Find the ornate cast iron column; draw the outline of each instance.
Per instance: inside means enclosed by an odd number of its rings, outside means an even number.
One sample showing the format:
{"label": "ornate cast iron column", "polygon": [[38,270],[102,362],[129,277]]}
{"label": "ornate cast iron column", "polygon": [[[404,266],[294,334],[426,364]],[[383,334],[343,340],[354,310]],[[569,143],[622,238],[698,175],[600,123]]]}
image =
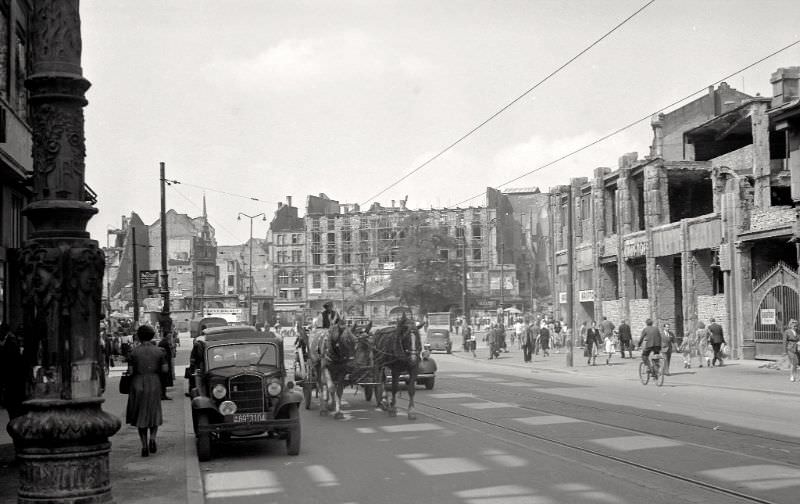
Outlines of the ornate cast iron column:
{"label": "ornate cast iron column", "polygon": [[110,436],[120,429],[120,420],[102,411],[99,320],[105,259],[102,252],[86,230],[86,223],[98,211],[86,202],[84,185],[85,149],[83,107],[87,104],[84,95],[90,84],[82,75],[79,0],[35,0],[30,25],[31,73],[25,84],[30,93],[31,124],[33,131],[34,200],[23,210],[31,226],[31,233],[21,252],[23,306],[27,395],[23,414],[10,421],[8,430],[13,438],[20,466],[20,484],[18,497],[19,503],[112,503],[109,469]]}

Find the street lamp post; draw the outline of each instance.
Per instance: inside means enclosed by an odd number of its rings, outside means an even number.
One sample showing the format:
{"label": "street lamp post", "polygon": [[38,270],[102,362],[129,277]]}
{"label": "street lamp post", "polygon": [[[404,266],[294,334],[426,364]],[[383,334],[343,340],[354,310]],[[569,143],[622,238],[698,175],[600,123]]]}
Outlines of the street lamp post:
{"label": "street lamp post", "polygon": [[241,220],[242,215],[250,220],[249,259],[249,277],[248,300],[248,321],[252,322],[252,302],[253,280],[252,268],[253,262],[253,220],[261,216],[263,221],[266,221],[266,217],[263,212],[252,216],[239,212],[236,220]]}
{"label": "street lamp post", "polygon": [[87,223],[98,210],[87,201],[85,181],[85,140],[83,107],[87,104],[85,93],[91,84],[83,77],[81,66],[81,33],[78,1],[49,2],[34,0],[31,5],[26,62],[28,73],[25,86],[29,92],[28,108],[30,112],[33,198],[23,211],[32,231],[19,251],[24,333],[23,373],[14,379],[25,381],[26,398],[19,411],[9,411],[11,418],[7,430],[13,439],[19,473],[18,503],[73,503],[96,504],[112,502],[108,438],[119,430],[121,423],[117,417],[102,410],[103,401],[100,380],[102,373],[99,335],[103,276],[106,256],[86,229]]}

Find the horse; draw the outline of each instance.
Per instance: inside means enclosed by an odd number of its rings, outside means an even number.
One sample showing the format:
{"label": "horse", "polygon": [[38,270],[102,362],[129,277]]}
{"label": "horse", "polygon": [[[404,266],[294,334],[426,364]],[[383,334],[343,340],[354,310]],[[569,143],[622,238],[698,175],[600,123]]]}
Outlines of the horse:
{"label": "horse", "polygon": [[[400,374],[404,372],[408,373],[407,389],[409,394],[408,420],[416,420],[414,399],[418,369],[422,347],[418,326],[404,315],[398,322],[395,327],[387,327],[379,329],[375,332],[374,341],[376,367],[380,373],[379,395],[384,395],[383,402],[390,417],[397,416],[396,397]],[[386,396],[384,368],[390,368],[392,375],[392,393],[391,402]]]}
{"label": "horse", "polygon": [[333,404],[334,410],[334,418],[339,419],[344,417],[341,408],[341,400],[343,393],[345,379],[350,367],[352,358],[355,353],[356,340],[349,327],[342,322],[332,325],[330,329],[314,328],[309,335],[309,353],[310,365],[316,373],[320,390],[321,404],[320,415],[327,415],[329,402]]}

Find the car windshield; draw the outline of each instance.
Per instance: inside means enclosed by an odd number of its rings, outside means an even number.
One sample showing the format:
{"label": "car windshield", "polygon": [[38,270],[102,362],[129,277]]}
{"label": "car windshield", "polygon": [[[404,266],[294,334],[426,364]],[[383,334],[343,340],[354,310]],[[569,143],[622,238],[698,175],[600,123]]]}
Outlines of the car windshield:
{"label": "car windshield", "polygon": [[446,333],[437,332],[433,332],[428,335],[429,339],[444,339],[448,338]]}
{"label": "car windshield", "polygon": [[260,358],[260,365],[278,366],[278,351],[276,345],[269,343],[248,343],[246,344],[237,344],[214,346],[208,350],[208,369],[211,369],[230,366],[246,366],[258,363]]}

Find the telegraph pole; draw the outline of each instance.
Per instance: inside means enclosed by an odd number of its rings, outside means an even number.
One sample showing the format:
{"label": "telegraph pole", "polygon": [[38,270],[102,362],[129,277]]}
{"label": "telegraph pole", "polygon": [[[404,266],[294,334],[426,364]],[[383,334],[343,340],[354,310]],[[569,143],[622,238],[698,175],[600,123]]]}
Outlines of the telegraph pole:
{"label": "telegraph pole", "polygon": [[167,264],[167,231],[166,212],[165,189],[166,184],[165,173],[165,163],[160,161],[160,203],[161,245],[161,293],[163,300],[163,305],[159,321],[162,334],[167,334],[171,332],[172,326],[170,314],[169,283]]}
{"label": "telegraph pole", "polygon": [[132,288],[133,312],[134,326],[138,326],[139,318],[138,282],[138,274],[136,245],[136,229],[132,225],[131,229],[132,241]]}

